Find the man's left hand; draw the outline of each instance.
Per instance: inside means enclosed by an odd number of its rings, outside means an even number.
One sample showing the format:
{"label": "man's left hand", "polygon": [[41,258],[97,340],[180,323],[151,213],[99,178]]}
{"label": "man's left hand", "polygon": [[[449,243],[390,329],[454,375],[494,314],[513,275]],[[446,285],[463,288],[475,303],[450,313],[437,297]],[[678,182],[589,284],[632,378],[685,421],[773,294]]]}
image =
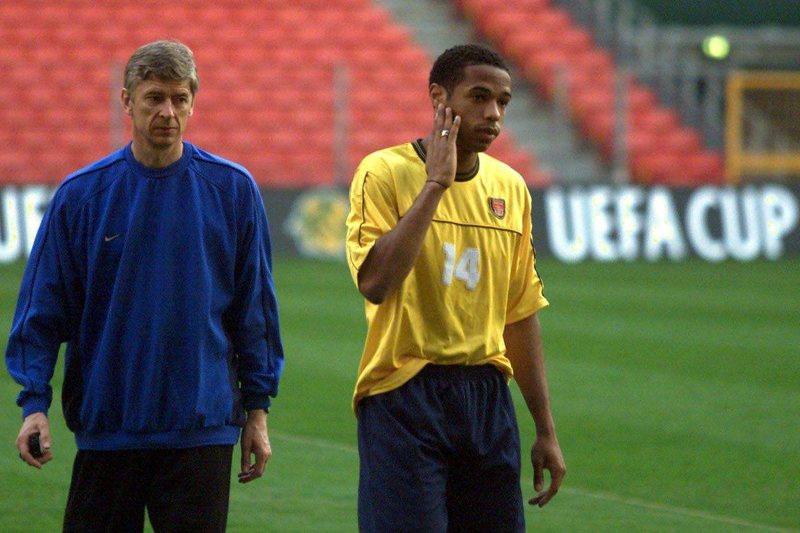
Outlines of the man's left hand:
{"label": "man's left hand", "polygon": [[[241,433],[241,446],[242,450],[241,461],[241,468],[238,478],[240,483],[247,483],[261,477],[264,473],[268,462],[272,454],[270,442],[268,437],[267,418],[267,412],[262,409],[248,411],[246,423]],[[255,462],[251,464],[251,456],[255,456]]]}
{"label": "man's left hand", "polygon": [[[544,507],[556,494],[566,473],[566,468],[560,446],[556,438],[538,437],[531,450],[531,458],[534,474],[534,489],[538,494],[529,500],[529,504]],[[549,471],[551,480],[548,488],[544,491],[544,470]]]}

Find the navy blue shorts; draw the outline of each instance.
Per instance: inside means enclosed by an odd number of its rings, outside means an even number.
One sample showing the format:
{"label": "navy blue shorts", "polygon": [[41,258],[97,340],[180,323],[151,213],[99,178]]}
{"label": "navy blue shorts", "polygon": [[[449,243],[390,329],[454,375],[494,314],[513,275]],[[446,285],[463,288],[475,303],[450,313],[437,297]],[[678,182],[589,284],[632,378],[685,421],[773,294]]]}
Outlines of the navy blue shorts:
{"label": "navy blue shorts", "polygon": [[358,431],[360,462],[359,502],[358,509],[360,532],[524,532],[524,515],[520,482],[520,451],[518,427],[509,388],[502,373],[492,365],[470,366],[429,365],[400,388],[363,399],[358,403]]}

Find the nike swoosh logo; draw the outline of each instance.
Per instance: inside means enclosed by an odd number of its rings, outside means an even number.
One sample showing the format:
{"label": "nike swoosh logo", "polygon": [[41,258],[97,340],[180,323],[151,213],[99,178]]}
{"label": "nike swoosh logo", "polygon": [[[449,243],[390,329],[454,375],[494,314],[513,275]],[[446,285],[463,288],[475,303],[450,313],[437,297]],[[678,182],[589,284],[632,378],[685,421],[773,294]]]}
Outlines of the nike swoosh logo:
{"label": "nike swoosh logo", "polygon": [[110,236],[106,236],[104,237],[104,241],[107,242],[111,241],[115,239],[121,235],[122,234],[118,233]]}

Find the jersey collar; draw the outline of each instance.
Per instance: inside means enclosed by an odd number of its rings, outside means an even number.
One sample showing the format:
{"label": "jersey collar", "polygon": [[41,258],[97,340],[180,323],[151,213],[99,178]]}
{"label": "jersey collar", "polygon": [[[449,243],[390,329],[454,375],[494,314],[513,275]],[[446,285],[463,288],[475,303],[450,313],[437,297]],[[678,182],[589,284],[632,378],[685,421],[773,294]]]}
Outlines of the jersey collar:
{"label": "jersey collar", "polygon": [[[456,174],[455,181],[462,182],[468,181],[475,177],[478,173],[480,165],[480,157],[476,157],[476,162],[473,168],[466,172]],[[412,145],[417,154],[424,163],[426,160],[426,150],[421,138],[419,138],[412,142]]]}

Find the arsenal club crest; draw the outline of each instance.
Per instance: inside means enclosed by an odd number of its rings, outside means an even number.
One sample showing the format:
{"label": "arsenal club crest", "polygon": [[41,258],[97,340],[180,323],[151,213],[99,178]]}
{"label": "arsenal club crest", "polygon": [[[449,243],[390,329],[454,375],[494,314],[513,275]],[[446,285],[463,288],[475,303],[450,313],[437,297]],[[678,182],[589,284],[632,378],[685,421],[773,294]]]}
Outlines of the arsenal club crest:
{"label": "arsenal club crest", "polygon": [[501,198],[489,198],[489,206],[491,211],[497,218],[501,219],[505,217],[506,209],[505,200]]}

